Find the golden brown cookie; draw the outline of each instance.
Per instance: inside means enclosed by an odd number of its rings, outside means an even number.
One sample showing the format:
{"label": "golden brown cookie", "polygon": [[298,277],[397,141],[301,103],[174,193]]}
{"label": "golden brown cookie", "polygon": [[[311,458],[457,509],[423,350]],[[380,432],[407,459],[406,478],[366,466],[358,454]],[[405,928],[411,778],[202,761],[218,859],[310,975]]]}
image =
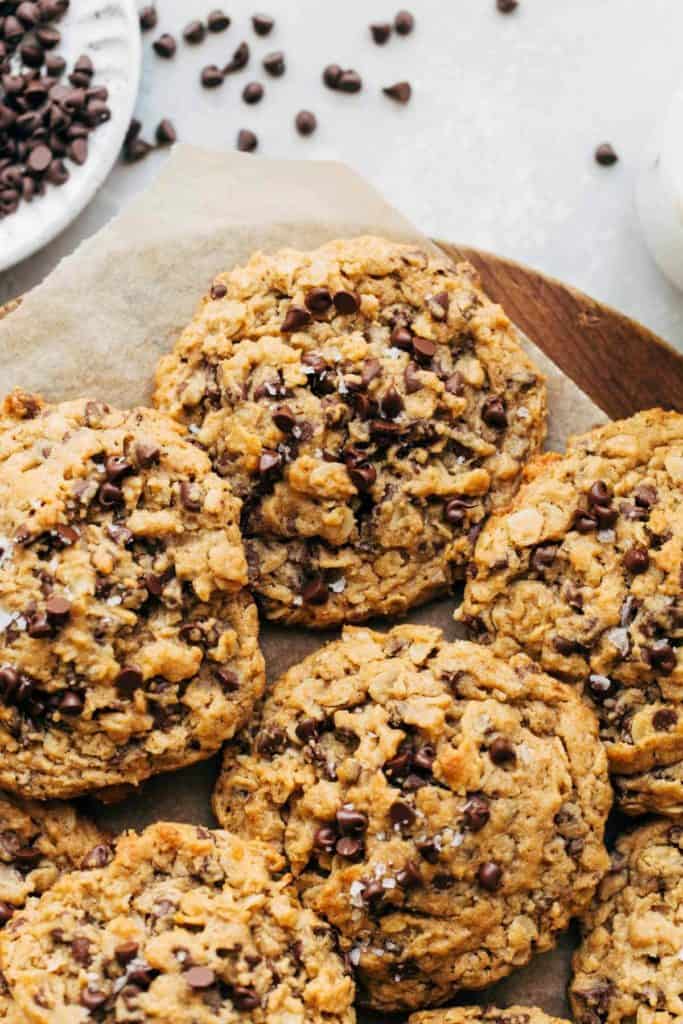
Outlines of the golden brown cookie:
{"label": "golden brown cookie", "polygon": [[336,950],[332,931],[309,910],[302,908],[281,869],[280,858],[266,848],[220,832],[188,825],[162,823],[119,840],[114,859],[102,869],[69,874],[5,928],[0,943],[4,979],[10,997],[5,1018],[10,1024],[51,1024],[95,1020],[108,1024],[130,1021],[182,1024],[292,1024],[354,1024],[353,982]]}
{"label": "golden brown cookie", "polygon": [[260,720],[227,747],[213,806],[221,825],[283,851],[305,903],[339,930],[341,946],[356,969],[361,1000],[379,1010],[413,1009],[445,1002],[459,989],[485,987],[553,945],[556,933],[587,906],[609,860],[603,846],[603,828],[611,800],[605,756],[593,717],[572,689],[544,675],[522,655],[500,662],[486,649],[466,642],[447,643],[438,629],[406,624],[383,634],[353,627],[285,674],[268,693]]}
{"label": "golden brown cookie", "polygon": [[[606,744],[613,773],[632,776],[683,760],[683,655],[680,645],[683,634],[683,415],[654,409],[572,439],[565,456],[544,456],[528,468],[528,480],[506,510],[492,517],[479,538],[460,615],[478,640],[492,644],[494,653],[507,657],[522,650],[557,677],[578,683],[600,720],[601,736]],[[648,786],[642,788],[642,808],[667,810],[665,799],[648,800]]]}
{"label": "golden brown cookie", "polygon": [[101,403],[83,400],[52,406],[18,391],[6,400],[0,419],[0,763],[0,785],[23,795],[41,797],[71,795],[117,784],[135,784],[151,775],[208,757],[245,722],[265,683],[255,607],[245,588],[247,569],[238,523],[241,505],[225,482],[211,472],[207,456],[187,440],[180,425],[158,413],[142,409],[120,412]]}
{"label": "golden brown cookie", "polygon": [[307,254],[290,250],[254,256],[247,265],[219,275],[172,352],[159,362],[155,403],[186,424],[209,453],[216,472],[230,479],[244,503],[243,527],[247,537],[251,582],[268,618],[318,627],[365,619],[374,614],[397,614],[448,589],[471,554],[473,541],[488,510],[506,503],[516,488],[524,462],[540,448],[545,434],[545,384],[518,344],[518,336],[503,312],[482,293],[471,267],[453,265],[443,256],[372,237],[333,242]]}
{"label": "golden brown cookie", "polygon": [[661,819],[620,838],[612,857],[612,867],[598,889],[598,893],[583,922],[583,940],[574,957],[570,995],[574,1018],[580,1024],[626,1024],[633,1021],[666,1024],[679,1022],[683,1016],[681,985],[683,953],[683,829],[680,824]]}
{"label": "golden brown cookie", "polygon": [[511,1006],[505,1009],[501,1009],[490,1006],[481,1007],[477,1006],[467,1006],[419,1012],[412,1014],[409,1019],[408,1024],[569,1024],[565,1021],[549,1015],[537,1008],[533,1007]]}

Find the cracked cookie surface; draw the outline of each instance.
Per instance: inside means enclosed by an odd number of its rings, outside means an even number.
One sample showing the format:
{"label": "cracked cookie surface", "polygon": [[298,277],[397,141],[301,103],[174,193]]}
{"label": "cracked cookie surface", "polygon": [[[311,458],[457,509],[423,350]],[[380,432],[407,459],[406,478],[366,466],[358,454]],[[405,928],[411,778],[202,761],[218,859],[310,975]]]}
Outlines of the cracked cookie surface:
{"label": "cracked cookie surface", "polygon": [[245,722],[264,684],[256,608],[246,591],[246,562],[238,525],[240,505],[225,482],[211,472],[207,456],[184,437],[180,425],[158,413],[144,409],[122,412],[85,400],[50,407],[34,396],[16,392],[6,400],[0,418],[0,675],[0,785],[22,795],[41,797],[66,796],[123,783],[135,784],[153,774],[208,757]]}
{"label": "cracked cookie surface", "polygon": [[620,838],[612,857],[612,867],[599,887],[597,895],[583,922],[583,940],[574,956],[570,996],[575,1021],[580,1024],[619,1024],[631,1021],[668,1023],[680,1021],[683,1016],[683,999],[681,995],[681,960],[683,956],[683,829],[680,824],[660,819]]}
{"label": "cracked cookie surface", "polygon": [[223,832],[161,822],[138,835],[129,833],[118,842],[114,859],[104,868],[67,875],[4,929],[0,943],[4,981],[10,997],[5,1018],[11,1024],[52,1024],[59,1022],[172,1021],[176,1024],[285,1024],[305,1020],[309,1024],[354,1024],[353,981],[336,951],[333,934],[328,926],[298,902],[276,853]]}
{"label": "cracked cookie surface", "polygon": [[408,1024],[569,1024],[562,1019],[554,1017],[535,1007],[513,1006],[501,1009],[489,1005],[482,1007],[477,1006],[455,1007],[414,1013],[410,1016]]}
{"label": "cracked cookie surface", "polygon": [[[683,760],[683,649],[680,645],[683,638],[683,415],[652,409],[570,440],[566,456],[542,456],[527,468],[527,479],[508,510],[492,517],[479,537],[460,615],[478,640],[491,643],[495,653],[506,657],[522,649],[547,671],[577,684],[596,713],[614,774],[633,775]],[[648,803],[648,786],[642,787],[642,808],[666,810],[664,799]]]}
{"label": "cracked cookie surface", "polygon": [[507,501],[516,488],[523,465],[543,444],[546,417],[544,380],[517,343],[519,337],[502,311],[482,294],[472,268],[410,246],[370,237],[333,242],[307,254],[290,250],[254,256],[247,265],[219,276],[171,353],[160,360],[155,404],[187,424],[209,453],[216,472],[229,478],[245,504],[243,518],[253,586],[268,618],[318,627],[398,613],[447,590],[469,557],[474,539],[488,510]]}
{"label": "cracked cookie surface", "polygon": [[611,801],[606,762],[594,719],[573,689],[542,674],[523,656],[499,662],[488,650],[466,642],[447,643],[438,629],[405,625],[384,634],[347,626],[342,636],[287,672],[269,691],[260,718],[226,748],[223,768],[214,796],[214,810],[222,825],[237,833],[258,838],[283,851],[305,903],[339,930],[341,946],[356,969],[361,1000],[379,1010],[413,1009],[445,1002],[458,988],[483,988],[554,944],[554,935],[587,905],[609,860],[603,846],[603,827]]}

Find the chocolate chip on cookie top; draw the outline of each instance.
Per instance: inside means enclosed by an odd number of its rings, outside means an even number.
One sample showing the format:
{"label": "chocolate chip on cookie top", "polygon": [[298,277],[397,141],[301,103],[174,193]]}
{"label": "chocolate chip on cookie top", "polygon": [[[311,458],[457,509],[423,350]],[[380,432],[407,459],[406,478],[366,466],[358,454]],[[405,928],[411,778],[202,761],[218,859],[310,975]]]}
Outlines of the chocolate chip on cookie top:
{"label": "chocolate chip on cookie top", "polygon": [[245,590],[246,562],[238,525],[240,505],[226,482],[212,473],[206,455],[186,439],[180,425],[152,410],[116,411],[99,402],[82,400],[49,407],[36,397],[17,391],[6,400],[0,415],[0,631],[0,785],[27,796],[46,797],[71,795],[122,783],[134,784],[151,775],[207,757],[246,720],[263,686],[263,663],[258,647],[256,610]]}
{"label": "chocolate chip on cookie top", "polygon": [[554,935],[588,904],[608,862],[601,838],[611,799],[605,758],[593,717],[572,689],[542,674],[522,655],[502,663],[483,648],[466,642],[446,643],[438,629],[409,625],[384,634],[348,627],[341,636],[286,673],[267,696],[260,719],[227,748],[213,804],[220,823],[238,834],[261,839],[283,852],[305,903],[338,929],[341,946],[357,972],[361,1000],[382,1012],[444,1003],[457,989],[484,987],[554,944]]}
{"label": "chocolate chip on cookie top", "polygon": [[614,422],[571,441],[565,456],[543,456],[528,468],[528,481],[507,509],[489,520],[477,545],[460,614],[478,640],[492,643],[494,652],[505,657],[521,649],[558,677],[578,683],[599,717],[602,738],[606,742],[612,770],[618,774],[632,774],[680,761],[683,748],[683,655],[679,646],[683,637],[683,415],[653,409],[620,422]]}
{"label": "chocolate chip on cookie top", "polygon": [[455,1007],[414,1013],[410,1016],[408,1024],[569,1024],[562,1019],[554,1017],[535,1007],[513,1006],[501,1009],[488,1005],[484,1007],[477,1006]]}
{"label": "chocolate chip on cookie top", "polygon": [[282,873],[280,858],[260,844],[245,842],[226,833],[192,826],[161,823],[119,840],[113,861],[99,869],[69,874],[4,928],[0,942],[4,981],[11,999],[6,1018],[9,1023],[94,1020],[109,1024],[121,1021],[166,1021],[175,1024],[244,1024],[248,1021],[305,1021],[311,1024],[354,1024],[352,977],[337,952],[330,928],[300,903]]}
{"label": "chocolate chip on cookie top", "polygon": [[582,922],[583,939],[574,957],[570,997],[574,1019],[579,1024],[626,1024],[630,1021],[678,1022],[681,1018],[681,961],[683,957],[683,830],[680,823],[659,819],[620,838],[612,855],[611,869],[600,885],[596,898]]}
{"label": "chocolate chip on cookie top", "polygon": [[257,253],[247,265],[218,276],[172,353],[160,360],[155,403],[186,424],[209,453],[216,472],[229,479],[244,502],[243,527],[247,536],[251,580],[268,618],[319,626],[400,612],[445,590],[461,572],[486,513],[510,499],[525,461],[540,448],[545,432],[545,386],[540,374],[525,355],[507,318],[481,291],[470,266],[455,266],[436,253],[369,237],[331,243],[314,252]]}

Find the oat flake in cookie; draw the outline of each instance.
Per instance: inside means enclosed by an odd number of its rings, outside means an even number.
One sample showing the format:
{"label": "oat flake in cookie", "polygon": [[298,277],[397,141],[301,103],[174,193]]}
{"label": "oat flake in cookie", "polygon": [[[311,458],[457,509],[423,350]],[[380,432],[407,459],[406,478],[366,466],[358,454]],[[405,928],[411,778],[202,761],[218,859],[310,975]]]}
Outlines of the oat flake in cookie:
{"label": "oat flake in cookie", "polygon": [[285,1024],[354,1024],[353,982],[335,948],[332,931],[309,910],[303,909],[281,872],[280,858],[268,849],[224,833],[191,826],[162,823],[120,839],[114,859],[103,869],[69,874],[4,929],[0,943],[3,973],[12,1001],[6,1017],[9,1024],[100,1021],[104,1024],[126,1021],[184,1024]]}
{"label": "oat flake in cookie", "polygon": [[587,906],[608,862],[601,836],[611,800],[605,756],[593,717],[572,689],[544,675],[523,656],[500,662],[486,649],[466,642],[446,643],[438,629],[410,625],[382,634],[354,627],[282,676],[265,700],[261,720],[227,747],[213,809],[224,827],[282,849],[306,904],[339,930],[341,946],[356,969],[361,1001],[383,1011],[414,1009],[447,1001],[458,989],[485,987],[553,945],[555,934]]}
{"label": "oat flake in cookie", "polygon": [[240,506],[226,483],[211,472],[206,454],[187,441],[180,426],[157,412],[142,409],[122,412],[85,399],[48,407],[38,397],[16,392],[6,400],[0,416],[0,613],[0,785],[24,795],[42,797],[71,795],[122,783],[134,784],[151,775],[208,757],[245,722],[264,683],[255,606],[245,591],[246,564],[238,526]]}
{"label": "oat flake in cookie", "polygon": [[[548,455],[537,460],[527,471],[528,480],[507,510],[492,518],[479,538],[461,613],[473,636],[492,643],[494,652],[506,657],[522,649],[547,671],[579,684],[598,717],[613,773],[631,775],[683,761],[683,653],[680,646],[683,635],[683,416],[654,409],[570,440],[566,456]],[[662,802],[650,803],[644,785],[642,809],[666,809]]]}
{"label": "oat flake in cookie", "polygon": [[504,1009],[499,1009],[488,1005],[484,1007],[475,1006],[457,1007],[415,1013],[410,1016],[408,1024],[569,1024],[562,1019],[550,1016],[538,1008],[522,1006],[511,1006]]}
{"label": "oat flake in cookie", "polygon": [[683,829],[680,824],[660,819],[624,836],[617,842],[610,871],[600,885],[596,899],[582,923],[583,940],[574,956],[570,996],[574,1019],[579,1024],[627,1024],[634,1021],[664,1024],[679,1022],[683,1016],[683,1001],[681,997],[681,952],[683,948]]}
{"label": "oat flake in cookie", "polygon": [[396,614],[449,588],[471,554],[473,541],[488,510],[508,501],[517,485],[523,463],[540,448],[545,432],[545,384],[519,346],[517,336],[503,312],[482,293],[471,268],[409,246],[367,237],[331,243],[307,254],[290,250],[254,256],[246,266],[218,276],[172,353],[162,359],[157,370],[156,404],[187,424],[208,451],[217,473],[230,479],[244,503],[243,526],[247,537],[251,580],[268,618],[314,626],[362,620],[373,614]]}

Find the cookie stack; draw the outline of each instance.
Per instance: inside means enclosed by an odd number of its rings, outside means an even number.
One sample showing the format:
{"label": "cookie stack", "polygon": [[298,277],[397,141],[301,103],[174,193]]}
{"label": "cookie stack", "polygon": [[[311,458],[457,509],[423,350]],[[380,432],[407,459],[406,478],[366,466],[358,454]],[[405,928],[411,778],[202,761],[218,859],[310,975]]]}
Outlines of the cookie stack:
{"label": "cookie stack", "polygon": [[[219,275],[157,374],[155,408],[120,411],[92,399],[53,405],[18,390],[5,400],[0,419],[0,785],[12,795],[0,800],[0,1020],[46,1024],[162,1021],[183,1024],[354,1024],[354,1003],[383,1012],[414,1011],[410,1024],[547,1024],[541,1009],[438,1008],[464,989],[482,989],[551,947],[574,916],[585,920],[572,989],[573,1012],[587,1024],[683,1016],[675,981],[683,947],[683,826],[663,817],[619,839],[610,860],[603,839],[614,787],[624,812],[683,813],[682,568],[683,417],[654,410],[571,441],[565,456],[543,455],[546,387],[502,311],[483,295],[471,269],[410,245],[362,237],[303,253],[256,254],[246,266]],[[220,830],[163,822],[114,841],[60,799],[89,794],[113,800],[156,775],[209,757],[225,748],[213,798]],[[266,689],[257,613],[287,626],[344,630]],[[464,580],[465,600],[457,614],[470,639],[449,640],[431,626],[404,623],[380,632],[363,624],[447,595]]]}

